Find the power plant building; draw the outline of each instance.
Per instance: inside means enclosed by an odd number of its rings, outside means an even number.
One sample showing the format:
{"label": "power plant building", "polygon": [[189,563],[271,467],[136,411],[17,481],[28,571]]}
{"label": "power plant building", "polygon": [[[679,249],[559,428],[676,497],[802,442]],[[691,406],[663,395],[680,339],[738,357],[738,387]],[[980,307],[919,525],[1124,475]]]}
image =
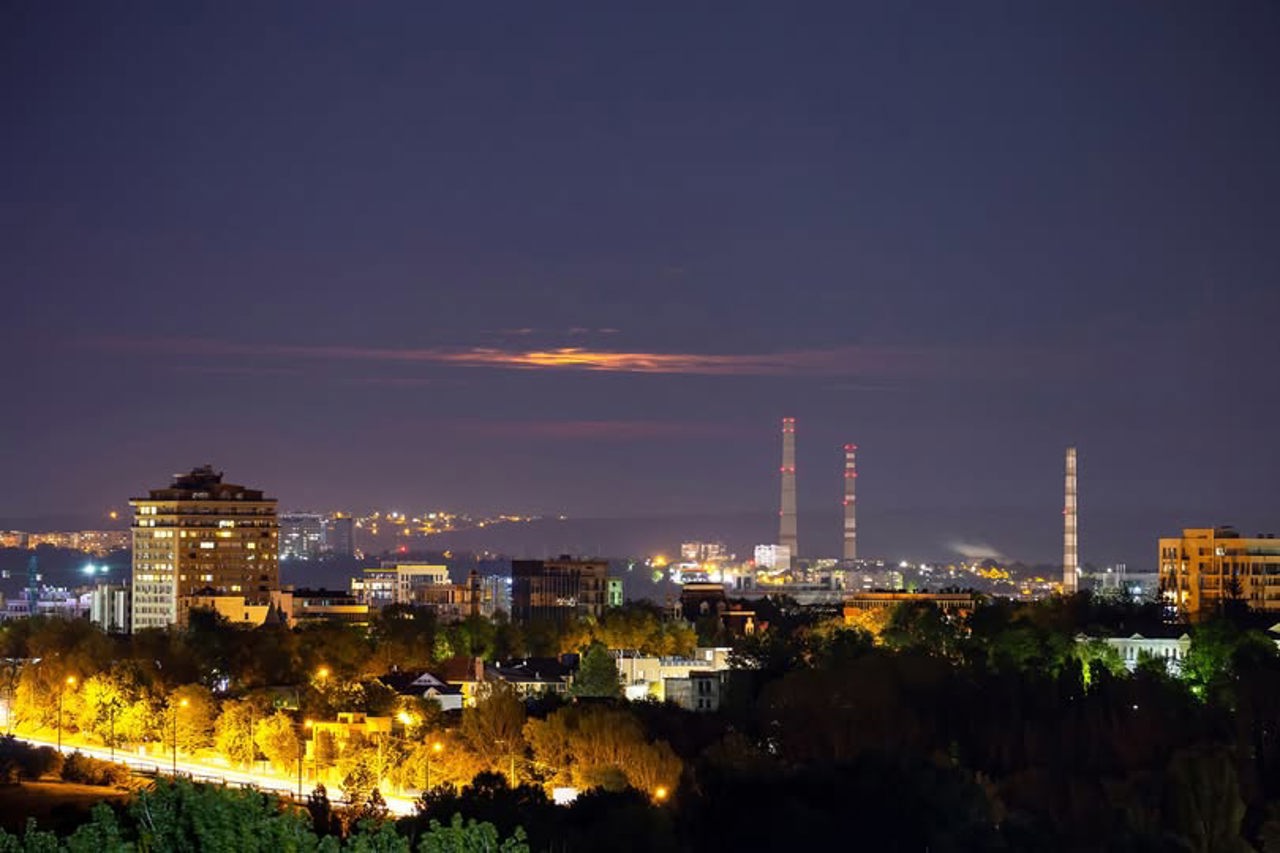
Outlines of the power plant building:
{"label": "power plant building", "polygon": [[205,465],[174,477],[171,486],[150,491],[148,497],[129,500],[133,509],[132,632],[185,622],[184,598],[216,596],[242,596],[247,604],[270,604],[272,592],[279,589],[277,500],[265,497],[262,491],[222,482],[222,474]]}

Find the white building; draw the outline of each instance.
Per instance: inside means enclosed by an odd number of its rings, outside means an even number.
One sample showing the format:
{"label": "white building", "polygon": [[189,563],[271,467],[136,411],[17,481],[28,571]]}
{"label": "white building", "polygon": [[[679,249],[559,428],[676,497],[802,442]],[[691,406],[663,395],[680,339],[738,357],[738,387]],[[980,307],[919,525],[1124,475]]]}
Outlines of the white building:
{"label": "white building", "polygon": [[653,698],[658,701],[666,701],[669,680],[688,680],[694,672],[723,672],[728,670],[730,649],[726,647],[707,647],[696,649],[692,658],[645,656],[634,650],[612,650],[621,678],[625,696],[628,700],[637,701]]}
{"label": "white building", "polygon": [[791,550],[788,546],[773,544],[755,546],[754,559],[758,568],[774,571],[790,569],[791,563]]}
{"label": "white building", "polygon": [[91,622],[107,633],[129,633],[131,608],[130,591],[127,585],[101,583],[90,592],[89,617]]}
{"label": "white building", "polygon": [[447,586],[452,583],[446,565],[396,563],[385,563],[379,568],[365,569],[362,577],[351,579],[351,589],[358,599],[373,609],[393,604],[408,604],[415,601],[415,593],[419,588],[429,586]]}

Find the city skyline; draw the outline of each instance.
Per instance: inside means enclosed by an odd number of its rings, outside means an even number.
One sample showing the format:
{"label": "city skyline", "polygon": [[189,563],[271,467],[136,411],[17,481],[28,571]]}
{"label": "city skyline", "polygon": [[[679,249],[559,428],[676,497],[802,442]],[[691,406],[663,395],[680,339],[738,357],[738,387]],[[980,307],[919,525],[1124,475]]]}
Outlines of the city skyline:
{"label": "city skyline", "polygon": [[801,12],[745,3],[732,21],[680,8],[480,11],[393,6],[371,13],[320,3],[306,13],[145,4],[124,9],[33,7],[7,12],[3,210],[9,322],[0,353],[12,416],[0,423],[6,478],[0,518],[96,514],[172,473],[206,463],[264,487],[288,509],[438,506],[583,518],[776,513],[777,419],[796,416],[800,544],[838,555],[839,527],[806,520],[839,513],[841,447],[859,445],[859,549],[874,553],[888,514],[918,519],[931,548],[962,534],[1017,557],[1027,519],[1044,519],[1031,560],[1061,552],[1061,449],[1081,448],[1080,561],[1142,556],[1182,527],[1232,523],[1249,532],[1275,530],[1276,397],[1250,391],[1269,387],[1280,254],[1270,237],[1280,222],[1280,118],[1272,107],[1280,11],[1258,4],[1220,10],[1181,3],[1151,11],[1097,3],[1062,8],[860,9],[824,4]]}

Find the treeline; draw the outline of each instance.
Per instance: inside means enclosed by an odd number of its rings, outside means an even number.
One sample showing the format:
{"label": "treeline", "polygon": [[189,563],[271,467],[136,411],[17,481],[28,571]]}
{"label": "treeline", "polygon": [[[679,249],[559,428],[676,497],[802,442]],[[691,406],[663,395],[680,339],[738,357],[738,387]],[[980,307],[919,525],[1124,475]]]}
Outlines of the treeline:
{"label": "treeline", "polygon": [[[834,844],[877,850],[1132,851],[1209,851],[1280,850],[1280,658],[1273,638],[1242,613],[1230,613],[1190,629],[1191,647],[1177,676],[1161,660],[1142,660],[1131,674],[1109,644],[1079,636],[1168,630],[1158,606],[1081,595],[1036,603],[988,602],[964,618],[947,616],[931,605],[907,604],[857,626],[783,599],[755,604],[767,630],[735,642],[733,670],[716,713],[692,713],[667,705],[583,697],[527,703],[501,685],[459,716],[443,715],[431,707],[401,708],[413,722],[399,735],[378,743],[316,744],[318,763],[332,763],[357,816],[378,817],[376,785],[425,789],[420,815],[400,821],[396,836],[416,846],[431,818],[455,814],[491,825],[500,837],[512,837],[519,826],[533,850],[735,850],[829,848]],[[359,653],[343,657],[332,643],[321,658],[304,645],[309,638],[352,636],[349,628],[299,630],[293,676],[304,713],[378,701],[371,690],[356,693]],[[259,728],[275,725],[282,743],[299,737],[298,718],[261,706],[254,688],[210,697],[217,707],[205,735],[225,755],[269,753]],[[163,637],[172,648],[214,637],[259,648],[258,631],[226,631],[225,626],[194,624],[188,632]],[[366,650],[384,643],[392,626],[405,638],[420,630],[406,612],[356,638]],[[133,657],[115,662],[164,683],[166,667]],[[581,792],[571,809],[552,804],[555,788]],[[602,636],[591,626],[567,642],[579,644]],[[207,690],[209,672],[180,688]],[[272,761],[286,767],[291,754],[282,746]],[[244,679],[234,663],[208,664]],[[590,695],[616,695],[616,682]],[[314,668],[323,662],[335,669],[322,678]],[[409,646],[423,650],[426,632]]]}
{"label": "treeline", "polygon": [[317,832],[317,823],[330,816],[320,791],[303,811],[253,789],[240,790],[160,780],[151,790],[141,791],[124,809],[98,805],[89,820],[65,838],[31,824],[20,837],[0,830],[0,853],[136,853],[140,851],[235,851],[239,853],[336,853],[347,851],[354,853],[459,853],[463,851],[490,851],[494,853],[526,853],[529,849],[521,831],[503,838],[491,824],[466,821],[456,815],[448,822],[428,818],[403,833],[384,817],[367,817],[341,834],[331,832],[326,823]]}
{"label": "treeline", "polygon": [[[107,635],[86,621],[39,617],[8,622],[0,627],[0,658],[12,661],[40,659],[54,681],[70,676],[81,678],[107,669],[114,661],[131,661],[135,676],[170,691],[183,684],[198,684],[223,692],[304,683],[315,670],[326,668],[341,682],[359,681],[393,671],[430,669],[457,655],[489,660],[522,657],[551,657],[578,651],[595,640],[611,648],[630,648],[665,656],[690,654],[697,643],[696,631],[688,624],[668,618],[655,606],[640,602],[611,610],[600,620],[585,618],[562,623],[547,621],[518,626],[500,613],[494,618],[471,617],[456,623],[440,623],[431,609],[402,606],[387,607],[375,615],[368,627],[325,621],[290,629],[282,625],[266,625],[252,629],[239,628],[208,611],[195,610],[185,631],[151,629],[130,635]],[[7,676],[17,680],[20,668],[11,662]],[[0,671],[0,688],[14,686],[3,682],[6,673]]]}

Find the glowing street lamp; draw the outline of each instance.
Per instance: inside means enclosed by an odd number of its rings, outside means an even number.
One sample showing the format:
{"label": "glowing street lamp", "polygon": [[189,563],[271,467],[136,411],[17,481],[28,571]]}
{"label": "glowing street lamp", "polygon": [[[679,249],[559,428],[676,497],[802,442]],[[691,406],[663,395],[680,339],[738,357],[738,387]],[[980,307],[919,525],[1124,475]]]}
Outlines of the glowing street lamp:
{"label": "glowing street lamp", "polygon": [[442,752],[444,747],[443,743],[439,741],[435,741],[431,745],[426,757],[425,770],[425,786],[424,790],[428,793],[431,789],[431,763],[433,755],[437,755]]}
{"label": "glowing street lamp", "polygon": [[64,682],[60,684],[58,694],[57,737],[57,748],[60,753],[62,749],[62,727],[64,686],[74,688],[77,682],[75,676],[70,675],[65,678]]}
{"label": "glowing street lamp", "polygon": [[664,786],[659,785],[654,791],[654,797],[656,801],[663,802],[669,797],[669,790]]}

